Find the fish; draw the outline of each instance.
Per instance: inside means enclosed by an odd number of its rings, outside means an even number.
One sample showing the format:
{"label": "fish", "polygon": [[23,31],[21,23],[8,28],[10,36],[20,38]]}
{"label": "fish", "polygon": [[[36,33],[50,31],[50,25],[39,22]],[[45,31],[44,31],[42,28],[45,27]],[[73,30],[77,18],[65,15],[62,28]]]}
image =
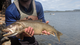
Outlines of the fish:
{"label": "fish", "polygon": [[1,31],[5,32],[9,32],[3,35],[5,38],[5,36],[8,37],[19,35],[19,38],[22,39],[23,39],[24,36],[22,34],[23,32],[27,34],[25,35],[28,35],[30,37],[32,36],[30,35],[26,32],[25,31],[24,29],[29,27],[29,26],[33,28],[34,32],[34,35],[41,35],[42,33],[42,31],[46,30],[48,32],[52,35],[54,36],[54,33],[57,37],[59,42],[60,40],[60,36],[63,35],[61,32],[57,31],[54,27],[50,25],[39,21],[27,20],[19,20],[21,21],[17,21],[8,26]]}

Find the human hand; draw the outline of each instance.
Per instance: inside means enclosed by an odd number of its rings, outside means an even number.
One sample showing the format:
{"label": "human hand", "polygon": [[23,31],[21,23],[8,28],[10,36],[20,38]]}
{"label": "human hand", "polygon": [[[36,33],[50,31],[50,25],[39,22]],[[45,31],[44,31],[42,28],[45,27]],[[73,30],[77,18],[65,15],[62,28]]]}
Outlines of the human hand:
{"label": "human hand", "polygon": [[[51,34],[45,30],[41,32],[44,34],[49,35]],[[49,22],[50,21],[46,21],[47,25]]]}
{"label": "human hand", "polygon": [[[29,35],[33,36],[34,34],[33,28],[29,27],[25,29],[25,32],[27,32]],[[26,33],[25,33],[22,34],[26,37],[30,37],[27,35],[26,34]]]}

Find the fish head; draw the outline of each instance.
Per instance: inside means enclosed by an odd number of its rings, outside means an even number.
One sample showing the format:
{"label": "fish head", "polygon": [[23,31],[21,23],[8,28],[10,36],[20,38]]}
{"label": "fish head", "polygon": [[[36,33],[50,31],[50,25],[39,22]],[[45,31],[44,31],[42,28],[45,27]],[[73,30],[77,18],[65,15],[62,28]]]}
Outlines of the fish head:
{"label": "fish head", "polygon": [[11,32],[15,31],[16,27],[16,25],[9,25],[9,26],[3,29],[2,31],[5,32],[10,32],[11,30]]}
{"label": "fish head", "polygon": [[[15,34],[16,36],[17,33],[16,32],[20,27],[21,29],[21,25],[17,23],[16,24],[12,24],[8,26],[4,29],[1,31],[6,32],[8,32],[2,36],[7,36],[8,37],[13,34]],[[14,36],[14,35],[13,35],[13,36]]]}

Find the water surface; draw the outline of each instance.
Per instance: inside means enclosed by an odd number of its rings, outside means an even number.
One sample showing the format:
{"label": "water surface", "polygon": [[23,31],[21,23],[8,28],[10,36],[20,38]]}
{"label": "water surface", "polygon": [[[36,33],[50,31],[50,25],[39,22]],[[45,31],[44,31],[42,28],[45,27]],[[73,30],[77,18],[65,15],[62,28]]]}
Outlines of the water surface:
{"label": "water surface", "polygon": [[[49,23],[52,27],[53,25],[55,29],[63,33],[63,34],[60,39],[62,41],[59,42],[57,38],[58,37],[54,37],[50,35],[51,36],[43,35],[39,35],[35,36],[40,45],[80,45],[80,12],[47,12],[49,13],[44,13],[44,14],[46,21],[49,21]],[[53,14],[55,15],[50,15]]]}

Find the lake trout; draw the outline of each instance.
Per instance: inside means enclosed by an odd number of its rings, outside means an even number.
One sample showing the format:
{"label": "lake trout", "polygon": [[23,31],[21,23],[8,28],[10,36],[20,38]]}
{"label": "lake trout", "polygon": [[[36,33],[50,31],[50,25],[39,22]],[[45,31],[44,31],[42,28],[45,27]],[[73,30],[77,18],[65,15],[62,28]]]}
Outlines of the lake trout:
{"label": "lake trout", "polygon": [[[63,35],[63,34],[55,29],[55,28],[48,24],[42,22],[29,20],[20,20],[22,21],[17,21],[8,26],[4,29],[1,31],[7,32],[9,32],[5,34],[2,36],[11,37],[9,36],[14,36],[19,34],[21,36],[18,38],[23,39],[23,35],[20,34],[23,32],[25,32],[30,38],[31,36],[27,33],[26,33],[24,29],[29,27],[29,26],[33,28],[34,32],[34,35],[41,35],[42,33],[42,31],[47,30],[45,31],[50,32],[50,34],[54,35],[54,33],[55,33],[59,41],[60,41],[60,36]],[[11,33],[10,34],[10,32],[11,32]]]}

